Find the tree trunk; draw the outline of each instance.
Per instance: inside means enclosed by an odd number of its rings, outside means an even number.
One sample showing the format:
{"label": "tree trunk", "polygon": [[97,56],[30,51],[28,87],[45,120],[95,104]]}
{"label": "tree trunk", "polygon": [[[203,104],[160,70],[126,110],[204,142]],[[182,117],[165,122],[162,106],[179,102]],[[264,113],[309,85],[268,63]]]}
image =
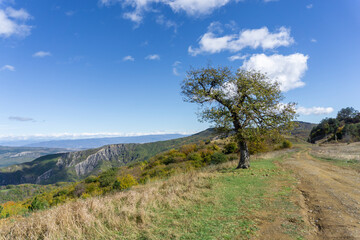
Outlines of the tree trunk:
{"label": "tree trunk", "polygon": [[246,169],[250,167],[250,156],[248,148],[246,141],[240,141],[238,145],[239,145],[240,153],[239,152],[240,157],[238,167],[236,168]]}

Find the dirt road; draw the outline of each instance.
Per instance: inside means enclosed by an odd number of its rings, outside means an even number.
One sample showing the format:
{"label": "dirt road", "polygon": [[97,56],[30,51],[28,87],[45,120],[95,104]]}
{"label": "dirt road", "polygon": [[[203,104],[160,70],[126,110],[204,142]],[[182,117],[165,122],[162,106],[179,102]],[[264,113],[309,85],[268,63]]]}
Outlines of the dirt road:
{"label": "dirt road", "polygon": [[299,180],[298,188],[304,197],[303,200],[303,210],[305,217],[315,229],[312,238],[315,239],[360,239],[360,174],[353,170],[340,167],[327,162],[315,159],[309,155],[306,149],[295,154],[290,158],[285,160],[282,165],[286,168],[291,169]]}

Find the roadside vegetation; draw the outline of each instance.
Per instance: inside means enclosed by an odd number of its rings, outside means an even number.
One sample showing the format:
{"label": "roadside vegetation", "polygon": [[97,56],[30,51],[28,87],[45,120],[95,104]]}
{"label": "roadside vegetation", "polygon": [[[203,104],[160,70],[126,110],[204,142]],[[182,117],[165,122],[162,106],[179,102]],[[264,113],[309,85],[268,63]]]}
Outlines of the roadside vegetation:
{"label": "roadside vegetation", "polygon": [[[9,191],[13,189],[13,196],[21,190],[29,188],[29,198],[23,195],[24,200],[16,201],[16,198],[13,199],[0,205],[0,218],[6,218],[18,215],[26,215],[35,211],[47,209],[61,204],[81,198],[82,199],[110,194],[114,192],[126,190],[133,186],[167,178],[174,175],[191,171],[211,165],[216,165],[237,159],[238,153],[237,144],[232,141],[231,138],[228,138],[205,142],[201,141],[196,144],[190,144],[184,145],[177,149],[172,149],[157,155],[147,161],[137,162],[118,168],[112,168],[103,172],[97,176],[90,176],[80,182],[43,186],[39,186],[36,190],[35,185],[24,185],[5,187],[4,191]],[[264,138],[249,145],[250,153],[257,153],[264,152],[276,149],[289,148],[292,146],[291,142],[285,139],[279,142],[279,139]]]}
{"label": "roadside vegetation", "polygon": [[311,131],[308,141],[312,143],[319,141],[327,142],[332,141],[349,142],[353,142],[360,141],[360,112],[351,107],[347,107],[340,110],[338,113],[336,118],[326,118],[321,121],[320,124],[313,128]]}
{"label": "roadside vegetation", "polygon": [[[272,236],[287,239],[302,239],[307,234],[307,227],[294,201],[296,199],[295,182],[290,173],[279,168],[275,163],[296,150],[285,150],[263,155],[253,160],[253,165],[250,171],[236,171],[237,161],[227,161],[220,164],[210,165],[198,170],[191,170],[186,173],[175,174],[168,178],[149,181],[144,185],[133,186],[131,190],[123,191],[113,191],[105,196],[99,197],[80,198],[44,211],[38,211],[29,215],[18,216],[6,219],[0,220],[0,239],[103,239],[105,235],[107,239],[208,239],[212,238],[231,239],[247,239],[251,237],[261,237],[276,229]],[[157,161],[175,153],[172,151],[156,157]],[[208,148],[216,145],[210,144],[198,150],[208,149],[216,153],[222,153]],[[176,153],[182,153],[192,148],[187,146]],[[188,155],[198,152],[191,151]],[[136,165],[128,168],[135,169]]]}

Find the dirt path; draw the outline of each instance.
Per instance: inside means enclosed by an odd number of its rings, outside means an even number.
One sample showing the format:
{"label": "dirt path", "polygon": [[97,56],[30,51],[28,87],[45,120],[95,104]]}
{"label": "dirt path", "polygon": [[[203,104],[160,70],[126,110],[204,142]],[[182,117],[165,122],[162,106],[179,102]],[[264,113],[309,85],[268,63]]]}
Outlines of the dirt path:
{"label": "dirt path", "polygon": [[291,157],[285,160],[282,164],[285,168],[291,169],[299,180],[298,188],[304,197],[304,202],[303,206],[305,218],[307,218],[315,230],[314,239],[360,239],[360,174],[353,170],[344,168],[319,160],[315,159],[309,155],[307,149],[295,154]]}

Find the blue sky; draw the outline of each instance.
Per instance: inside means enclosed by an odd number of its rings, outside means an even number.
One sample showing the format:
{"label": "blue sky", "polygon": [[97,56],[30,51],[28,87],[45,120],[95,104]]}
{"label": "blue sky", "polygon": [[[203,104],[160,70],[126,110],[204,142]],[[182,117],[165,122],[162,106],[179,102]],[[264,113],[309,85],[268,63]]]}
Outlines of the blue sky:
{"label": "blue sky", "polygon": [[180,84],[190,66],[199,67],[210,63],[230,66],[234,68],[256,68],[281,81],[286,101],[298,102],[299,120],[317,122],[323,118],[335,116],[337,111],[343,107],[351,106],[360,111],[359,91],[360,87],[360,2],[352,0],[334,1],[292,0],[265,1],[261,0],[96,0],[50,1],[0,0],[0,139],[31,137],[67,137],[110,136],[166,132],[195,132],[207,128],[209,124],[199,123],[196,116],[197,106],[189,103],[184,103],[180,94]]}

